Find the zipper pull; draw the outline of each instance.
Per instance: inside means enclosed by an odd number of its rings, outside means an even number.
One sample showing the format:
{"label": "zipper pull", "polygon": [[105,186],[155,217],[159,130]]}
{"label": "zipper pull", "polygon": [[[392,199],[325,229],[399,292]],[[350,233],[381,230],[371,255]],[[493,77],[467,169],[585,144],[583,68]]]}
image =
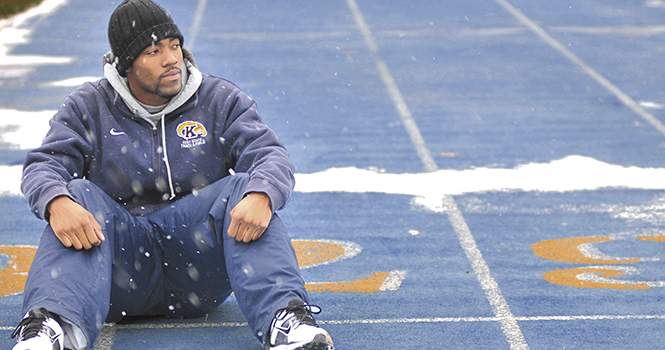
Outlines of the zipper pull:
{"label": "zipper pull", "polygon": [[155,126],[154,125],[152,129],[153,132],[153,136],[157,136],[158,134],[158,128]]}

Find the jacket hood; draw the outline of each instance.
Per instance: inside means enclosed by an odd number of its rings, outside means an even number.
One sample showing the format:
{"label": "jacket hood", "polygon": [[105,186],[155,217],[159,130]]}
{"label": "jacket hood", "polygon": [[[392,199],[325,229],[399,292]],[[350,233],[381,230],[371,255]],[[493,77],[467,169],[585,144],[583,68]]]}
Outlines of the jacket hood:
{"label": "jacket hood", "polygon": [[[194,62],[193,56],[189,50],[183,47],[183,56],[185,69],[182,70],[182,87],[179,93],[168,102],[164,109],[157,113],[152,114],[146,110],[132,94],[128,84],[127,78],[122,77],[116,68],[117,63],[112,51],[109,52],[103,56],[103,65],[104,75],[116,92],[122,99],[129,110],[137,117],[147,121],[155,128],[161,123],[161,127],[162,135],[165,135],[165,116],[176,110],[187,102],[197,91],[201,85],[202,81],[202,75],[196,66]],[[166,141],[166,136],[162,136],[163,161],[167,171],[168,183],[171,199],[176,198],[175,188],[172,177],[171,168],[168,156]]]}
{"label": "jacket hood", "polygon": [[111,50],[104,55],[102,60],[104,75],[116,92],[122,99],[128,108],[135,116],[145,120],[155,127],[163,115],[167,115],[180,107],[190,99],[195,94],[202,82],[202,75],[197,66],[192,53],[184,46],[182,47],[185,67],[182,72],[182,88],[180,92],[168,102],[167,106],[161,111],[155,114],[149,113],[138,101],[131,92],[126,78],[120,76],[116,68],[116,59]]}

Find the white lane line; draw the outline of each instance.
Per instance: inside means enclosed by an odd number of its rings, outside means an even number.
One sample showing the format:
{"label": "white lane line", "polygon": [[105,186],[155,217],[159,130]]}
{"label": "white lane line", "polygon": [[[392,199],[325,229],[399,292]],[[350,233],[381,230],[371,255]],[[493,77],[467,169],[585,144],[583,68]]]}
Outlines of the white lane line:
{"label": "white lane line", "polygon": [[588,75],[621,101],[625,105],[648,122],[658,130],[661,134],[665,135],[665,125],[649,113],[630,97],[578,57],[569,50],[561,43],[555,39],[529,18],[514,7],[506,0],[493,0],[502,7],[521,23],[527,27],[549,45],[573,63],[577,65]]}
{"label": "white lane line", "polygon": [[516,318],[519,321],[526,321],[530,322],[539,321],[583,321],[606,320],[656,320],[665,319],[665,315],[580,315],[578,316],[543,316],[521,317]]}
{"label": "white lane line", "polygon": [[503,296],[497,282],[492,276],[487,265],[463,216],[452,196],[448,195],[443,198],[443,205],[454,229],[477,278],[481,286],[485,293],[494,313],[497,317],[505,336],[506,336],[511,349],[529,349],[515,317],[512,313],[507,302]]}
{"label": "white lane line", "polygon": [[[452,196],[446,195],[442,200],[449,219],[457,234],[463,248],[479,282],[485,293],[506,337],[511,349],[529,349],[517,322],[500,290],[498,284],[491,275],[488,267],[463,217]],[[438,167],[432,157],[428,149],[410,110],[385,62],[380,56],[379,49],[365,20],[355,0],[347,0],[347,3],[373,57],[382,80],[399,114],[425,168],[429,172],[437,171]]]}
{"label": "white lane line", "polygon": [[192,22],[190,29],[190,31],[186,45],[190,49],[194,47],[198,33],[207,4],[207,0],[199,0]]}
{"label": "white lane line", "polygon": [[224,322],[188,323],[182,322],[184,323],[153,323],[119,324],[115,324],[111,325],[105,324],[103,328],[113,328],[121,330],[124,329],[167,329],[190,328],[213,328],[236,327],[243,327],[249,324],[246,322]]}
{"label": "white lane line", "polygon": [[[496,322],[502,320],[498,317],[440,317],[438,318],[411,318],[389,319],[370,319],[348,320],[335,320],[317,321],[317,323],[325,325],[373,324],[388,324],[405,323],[409,324],[426,323],[462,323],[485,322]],[[665,315],[581,315],[579,316],[544,316],[516,317],[516,321],[527,322],[558,321],[592,321],[615,320],[658,320],[665,319]]]}
{"label": "white lane line", "polygon": [[[365,319],[343,320],[317,320],[317,323],[323,325],[342,325],[365,324],[393,324],[404,323],[408,324],[429,323],[463,323],[486,322],[497,322],[501,319],[497,317],[437,317],[435,318],[407,318],[385,319]],[[101,331],[148,329],[172,329],[195,328],[222,328],[245,327],[249,324],[245,322],[213,322],[209,323],[162,323],[148,324],[144,323],[130,324],[105,324]],[[603,321],[607,320],[611,321],[622,320],[661,320],[665,319],[665,315],[574,315],[572,316],[542,316],[516,317],[516,320],[523,322],[564,321]],[[0,331],[13,331],[16,327],[1,326]]]}
{"label": "white lane line", "polygon": [[597,27],[577,26],[564,26],[550,27],[549,29],[553,31],[569,33],[596,35],[601,35],[605,34],[627,36],[646,36],[657,35],[665,33],[665,26],[660,25],[658,26],[601,26]]}
{"label": "white lane line", "polygon": [[362,14],[355,0],[347,0],[347,3],[371,53],[373,56],[381,78],[388,91],[389,96],[396,107],[398,112],[422,162],[425,166],[425,170],[429,172],[439,170],[427,147],[419,129],[413,118],[412,114],[401,93],[388,67],[380,55],[378,46],[372,36],[371,31]]}

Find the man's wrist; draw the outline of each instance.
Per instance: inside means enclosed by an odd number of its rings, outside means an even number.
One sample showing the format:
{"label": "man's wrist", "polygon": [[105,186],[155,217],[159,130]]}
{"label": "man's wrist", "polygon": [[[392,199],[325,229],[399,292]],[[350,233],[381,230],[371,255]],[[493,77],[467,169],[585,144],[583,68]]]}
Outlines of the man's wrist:
{"label": "man's wrist", "polygon": [[71,200],[71,198],[65,195],[62,195],[58,196],[53,199],[47,204],[45,210],[46,208],[45,214],[44,216],[47,221],[50,219],[51,213],[51,207],[55,202],[65,198],[69,200]]}
{"label": "man's wrist", "polygon": [[250,192],[245,195],[245,197],[256,196],[258,196],[264,200],[265,200],[267,204],[269,209],[272,211],[272,205],[271,200],[267,193],[263,192]]}

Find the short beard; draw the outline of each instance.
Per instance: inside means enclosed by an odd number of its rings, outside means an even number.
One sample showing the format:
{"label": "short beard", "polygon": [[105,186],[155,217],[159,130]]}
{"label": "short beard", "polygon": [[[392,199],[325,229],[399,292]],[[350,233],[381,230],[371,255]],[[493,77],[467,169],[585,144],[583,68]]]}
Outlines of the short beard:
{"label": "short beard", "polygon": [[152,86],[147,86],[142,84],[142,82],[138,81],[139,84],[144,91],[147,91],[156,95],[162,98],[169,99],[170,99],[178,95],[182,89],[182,83],[179,83],[179,87],[176,92],[171,92],[163,91],[161,87],[161,85],[162,77],[160,77],[156,85],[151,87]]}

